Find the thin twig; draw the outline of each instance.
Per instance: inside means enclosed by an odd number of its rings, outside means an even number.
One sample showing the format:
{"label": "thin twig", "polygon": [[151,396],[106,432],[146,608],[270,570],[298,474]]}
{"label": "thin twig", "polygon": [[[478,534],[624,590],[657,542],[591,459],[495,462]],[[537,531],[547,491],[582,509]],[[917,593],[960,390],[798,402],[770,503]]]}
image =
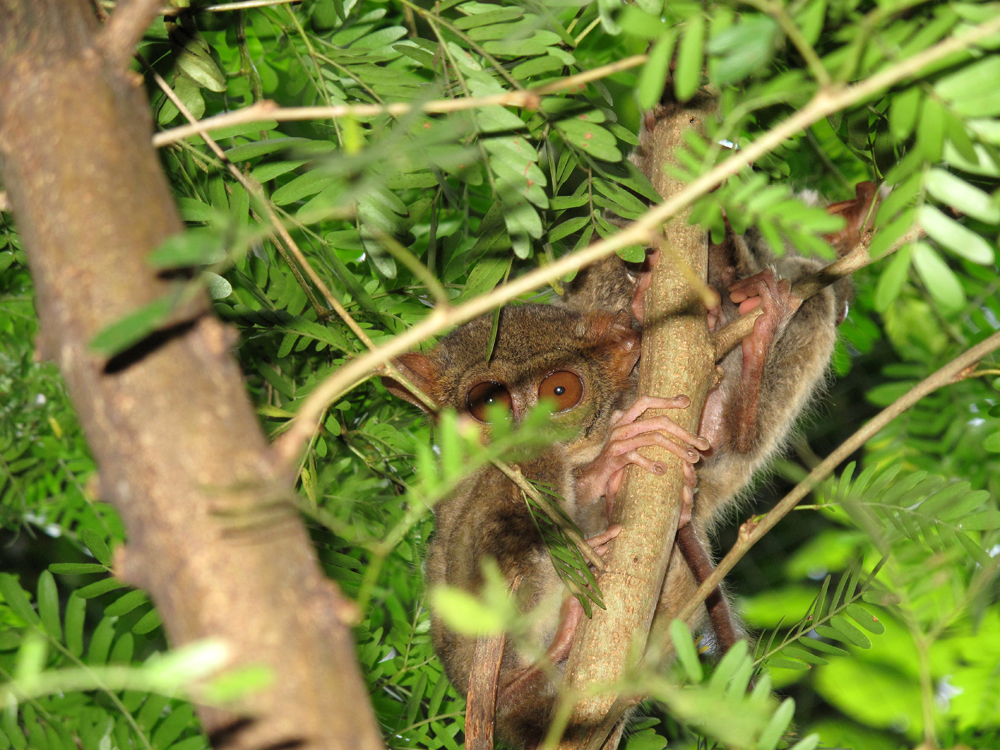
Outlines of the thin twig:
{"label": "thin twig", "polygon": [[[302,0],[240,0],[236,2],[219,4],[200,7],[196,8],[198,12],[224,12],[297,3],[302,2]],[[166,16],[175,16],[191,10],[190,8],[162,8],[159,13]]]}
{"label": "thin twig", "polygon": [[218,115],[154,134],[153,146],[160,147],[207,132],[242,124],[268,120],[283,122],[304,120],[373,117],[387,114],[398,117],[416,110],[429,114],[442,114],[490,106],[509,106],[537,109],[540,105],[540,96],[576,88],[587,83],[642,64],[646,59],[646,55],[637,55],[604,66],[572,75],[532,90],[511,92],[491,96],[436,100],[420,103],[399,102],[385,105],[373,104],[353,104],[307,107],[280,107],[271,100],[261,101],[238,111]]}
{"label": "thin twig", "polygon": [[97,33],[95,41],[97,47],[103,52],[103,56],[117,69],[125,70],[143,34],[159,13],[159,0],[128,0],[128,2],[119,2],[107,22]]}
{"label": "thin twig", "polygon": [[577,533],[565,525],[558,511],[553,508],[550,500],[542,496],[538,491],[523,475],[520,468],[511,466],[503,461],[495,460],[492,463],[533,501],[538,505],[549,518],[565,532],[567,536],[576,546],[591,565],[599,572],[604,570],[604,564],[602,559],[592,547]]}
{"label": "thin twig", "polygon": [[1000,347],[1000,331],[968,350],[922,381],[871,420],[836,449],[757,523],[746,522],[741,526],[737,542],[718,564],[715,570],[702,584],[677,617],[686,622],[749,549],[772,528],[841,463],[893,420],[927,395],[944,386],[958,382],[969,376],[972,367],[986,355]]}
{"label": "thin twig", "polygon": [[526,274],[460,306],[447,310],[435,310],[424,320],[380,347],[347,364],[319,385],[304,402],[288,431],[275,445],[280,459],[292,462],[309,439],[327,405],[367,376],[370,370],[411,348],[428,337],[448,327],[460,324],[584,266],[589,265],[617,250],[635,244],[647,244],[658,232],[661,225],[726,179],[776,148],[788,138],[823,118],[855,103],[862,101],[912,75],[934,62],[963,49],[1000,30],[1000,16],[982,24],[961,35],[949,38],[917,55],[857,84],[818,92],[808,104],[770,131],[694,181],[672,198],[653,208],[623,230],[584,249]]}

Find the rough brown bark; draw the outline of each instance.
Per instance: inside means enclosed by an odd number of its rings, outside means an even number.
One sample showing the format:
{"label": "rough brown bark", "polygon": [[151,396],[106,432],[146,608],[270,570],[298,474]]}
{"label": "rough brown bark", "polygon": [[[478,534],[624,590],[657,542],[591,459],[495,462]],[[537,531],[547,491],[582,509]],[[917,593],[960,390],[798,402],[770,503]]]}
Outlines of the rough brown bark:
{"label": "rough brown bark", "polygon": [[102,328],[168,292],[171,281],[157,276],[144,260],[149,250],[183,227],[151,143],[151,120],[139,78],[123,69],[121,50],[94,44],[98,28],[87,0],[0,0],[0,148],[3,176],[36,283],[41,355],[58,361],[99,468],[101,493],[122,513],[129,543],[117,556],[120,577],[151,592],[174,646],[212,635],[229,643],[233,664],[263,663],[273,670],[274,682],[237,710],[201,709],[200,716],[218,747],[378,748],[382,745],[342,612],[349,609],[333,584],[322,576],[304,527],[289,500],[291,485],[278,471],[229,349],[232,334],[207,313],[207,300],[201,298],[178,315],[174,326],[110,362],[94,355],[87,345]]}
{"label": "rough brown bark", "polygon": [[[621,679],[642,653],[670,559],[679,515],[683,479],[680,460],[660,448],[652,448],[647,455],[668,465],[668,470],[662,477],[630,467],[617,501],[613,521],[625,527],[605,559],[606,568],[599,581],[607,610],[595,612],[593,620],[583,622],[567,664],[565,689],[572,693],[597,685],[610,685]],[[670,397],[681,393],[691,397],[689,408],[666,414],[687,429],[696,433],[703,405],[715,373],[713,349],[707,328],[704,305],[678,268],[678,259],[687,264],[699,278],[706,278],[707,239],[703,229],[688,224],[683,215],[665,227],[666,247],[672,252],[664,253],[652,276],[652,284],[646,296],[639,393]],[[642,140],[639,168],[653,177],[653,185],[664,199],[682,189],[682,184],[667,175],[660,165],[669,161],[688,130],[698,130],[715,105],[708,99],[672,108]],[[616,697],[612,692],[578,702],[560,748],[584,748],[591,741]],[[606,747],[615,747],[620,736],[618,731]]]}

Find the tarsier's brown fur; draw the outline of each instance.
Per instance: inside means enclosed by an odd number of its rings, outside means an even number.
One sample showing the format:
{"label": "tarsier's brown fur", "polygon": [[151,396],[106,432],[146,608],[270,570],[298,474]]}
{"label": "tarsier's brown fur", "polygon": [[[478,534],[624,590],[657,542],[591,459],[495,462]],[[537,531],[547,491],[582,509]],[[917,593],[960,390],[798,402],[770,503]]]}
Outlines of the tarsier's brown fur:
{"label": "tarsier's brown fur", "polygon": [[[638,357],[637,279],[614,257],[582,272],[563,305],[513,305],[502,310],[496,343],[488,362],[486,356],[491,324],[489,316],[475,320],[449,334],[430,353],[405,355],[395,364],[440,407],[464,411],[470,387],[485,381],[503,383],[509,389],[515,421],[537,400],[537,383],[554,369],[576,372],[585,386],[579,406],[556,416],[575,436],[517,465],[527,479],[551,485],[562,499],[563,508],[590,538],[607,529],[607,508],[602,490],[612,469],[640,461],[648,471],[658,467],[647,459],[618,455],[611,448],[614,422],[637,398],[634,366]],[[708,281],[719,289],[723,303],[711,316],[717,328],[738,316],[739,307],[726,292],[732,282],[745,283],[748,298],[762,298],[767,313],[753,335],[720,361],[722,378],[705,405],[699,432],[709,440],[697,469],[698,491],[689,528],[681,534],[709,567],[707,535],[735,503],[755,472],[782,446],[796,419],[823,381],[848,291],[846,283],[819,293],[801,305],[788,294],[788,284],[820,268],[822,263],[789,254],[775,259],[754,230],[741,237],[732,234],[710,251]],[[535,745],[545,732],[555,697],[554,669],[566,658],[580,607],[567,598],[519,489],[498,469],[489,465],[467,478],[451,497],[436,506],[437,529],[428,551],[427,584],[448,584],[476,594],[483,588],[482,560],[495,559],[522,612],[538,615],[526,639],[505,648],[497,682],[495,718],[496,736],[516,746]],[[451,682],[464,694],[475,669],[476,639],[452,632],[432,613],[432,639]],[[706,573],[674,548],[656,615],[669,618],[685,604]],[[859,188],[857,200],[842,204],[852,227],[838,244],[853,244],[874,194],[870,188]],[[724,647],[739,630],[717,592],[712,628]],[[645,429],[644,444],[664,444],[658,421]],[[390,390],[420,406],[419,400],[392,380]],[[638,411],[629,424],[652,423]],[[704,448],[694,436],[681,436],[681,441]]]}

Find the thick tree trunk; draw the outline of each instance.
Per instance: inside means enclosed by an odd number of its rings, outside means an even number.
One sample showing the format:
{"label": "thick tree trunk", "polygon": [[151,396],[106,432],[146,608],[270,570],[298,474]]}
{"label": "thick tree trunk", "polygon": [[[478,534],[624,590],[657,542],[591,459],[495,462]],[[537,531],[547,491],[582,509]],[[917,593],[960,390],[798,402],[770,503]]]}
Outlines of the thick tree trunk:
{"label": "thick tree trunk", "polygon": [[[584,622],[567,663],[565,689],[573,694],[591,687],[619,683],[642,654],[669,563],[685,565],[679,554],[671,556],[679,515],[683,478],[680,460],[659,447],[641,450],[669,467],[662,477],[629,466],[623,488],[616,502],[614,522],[622,523],[624,530],[614,542],[599,583],[608,610],[597,610],[593,619]],[[683,394],[691,398],[689,408],[665,413],[688,430],[696,433],[705,399],[715,373],[713,348],[707,328],[704,304],[678,267],[685,262],[699,279],[706,277],[707,237],[702,229],[688,224],[684,215],[664,227],[666,249],[652,275],[652,284],[646,295],[640,373],[640,393],[668,397]],[[668,198],[684,186],[662,171],[689,129],[700,132],[703,121],[714,109],[714,102],[707,100],[674,107],[644,136],[637,159],[661,196]],[[577,702],[560,748],[585,748],[594,736],[608,731],[603,720],[617,697],[612,691]],[[616,747],[619,731],[607,747]]]}
{"label": "thick tree trunk", "polygon": [[184,229],[150,140],[151,122],[140,79],[122,68],[123,51],[95,41],[98,27],[87,0],[0,0],[0,148],[3,176],[36,283],[41,355],[58,361],[99,467],[101,492],[123,515],[129,543],[117,556],[120,577],[151,592],[173,645],[214,635],[230,644],[233,665],[264,664],[273,670],[274,682],[234,712],[202,708],[201,716],[218,747],[380,748],[381,743],[343,613],[350,609],[331,582],[322,576],[306,531],[292,505],[288,480],[280,476],[229,349],[233,335],[208,313],[207,299],[200,299],[176,316],[175,325],[109,362],[91,352],[87,344],[105,326],[166,294],[172,287],[145,263],[146,254],[166,237]]}

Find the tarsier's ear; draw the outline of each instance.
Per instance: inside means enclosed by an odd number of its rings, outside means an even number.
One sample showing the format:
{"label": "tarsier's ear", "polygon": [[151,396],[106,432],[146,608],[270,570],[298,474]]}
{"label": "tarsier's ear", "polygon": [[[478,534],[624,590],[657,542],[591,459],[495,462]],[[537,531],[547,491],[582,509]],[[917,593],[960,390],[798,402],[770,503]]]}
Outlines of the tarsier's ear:
{"label": "tarsier's ear", "polygon": [[856,185],[856,198],[835,203],[827,207],[828,214],[844,216],[847,225],[837,232],[825,235],[825,239],[833,245],[839,255],[844,255],[851,251],[861,238],[862,233],[871,227],[875,212],[872,206],[877,200],[879,194],[876,185],[868,180]]}
{"label": "tarsier's ear", "polygon": [[[439,380],[439,375],[436,365],[427,355],[420,353],[407,353],[392,361],[396,368],[417,387],[433,399],[433,395],[435,391],[434,384]],[[393,378],[387,376],[382,378],[382,382],[390,393],[404,399],[425,411],[429,411],[424,403],[404,385]]]}
{"label": "tarsier's ear", "polygon": [[583,324],[586,328],[586,335],[595,343],[595,348],[610,356],[613,375],[623,379],[628,377],[640,357],[640,334],[632,327],[631,316],[624,313],[613,314],[597,313],[585,317]]}

